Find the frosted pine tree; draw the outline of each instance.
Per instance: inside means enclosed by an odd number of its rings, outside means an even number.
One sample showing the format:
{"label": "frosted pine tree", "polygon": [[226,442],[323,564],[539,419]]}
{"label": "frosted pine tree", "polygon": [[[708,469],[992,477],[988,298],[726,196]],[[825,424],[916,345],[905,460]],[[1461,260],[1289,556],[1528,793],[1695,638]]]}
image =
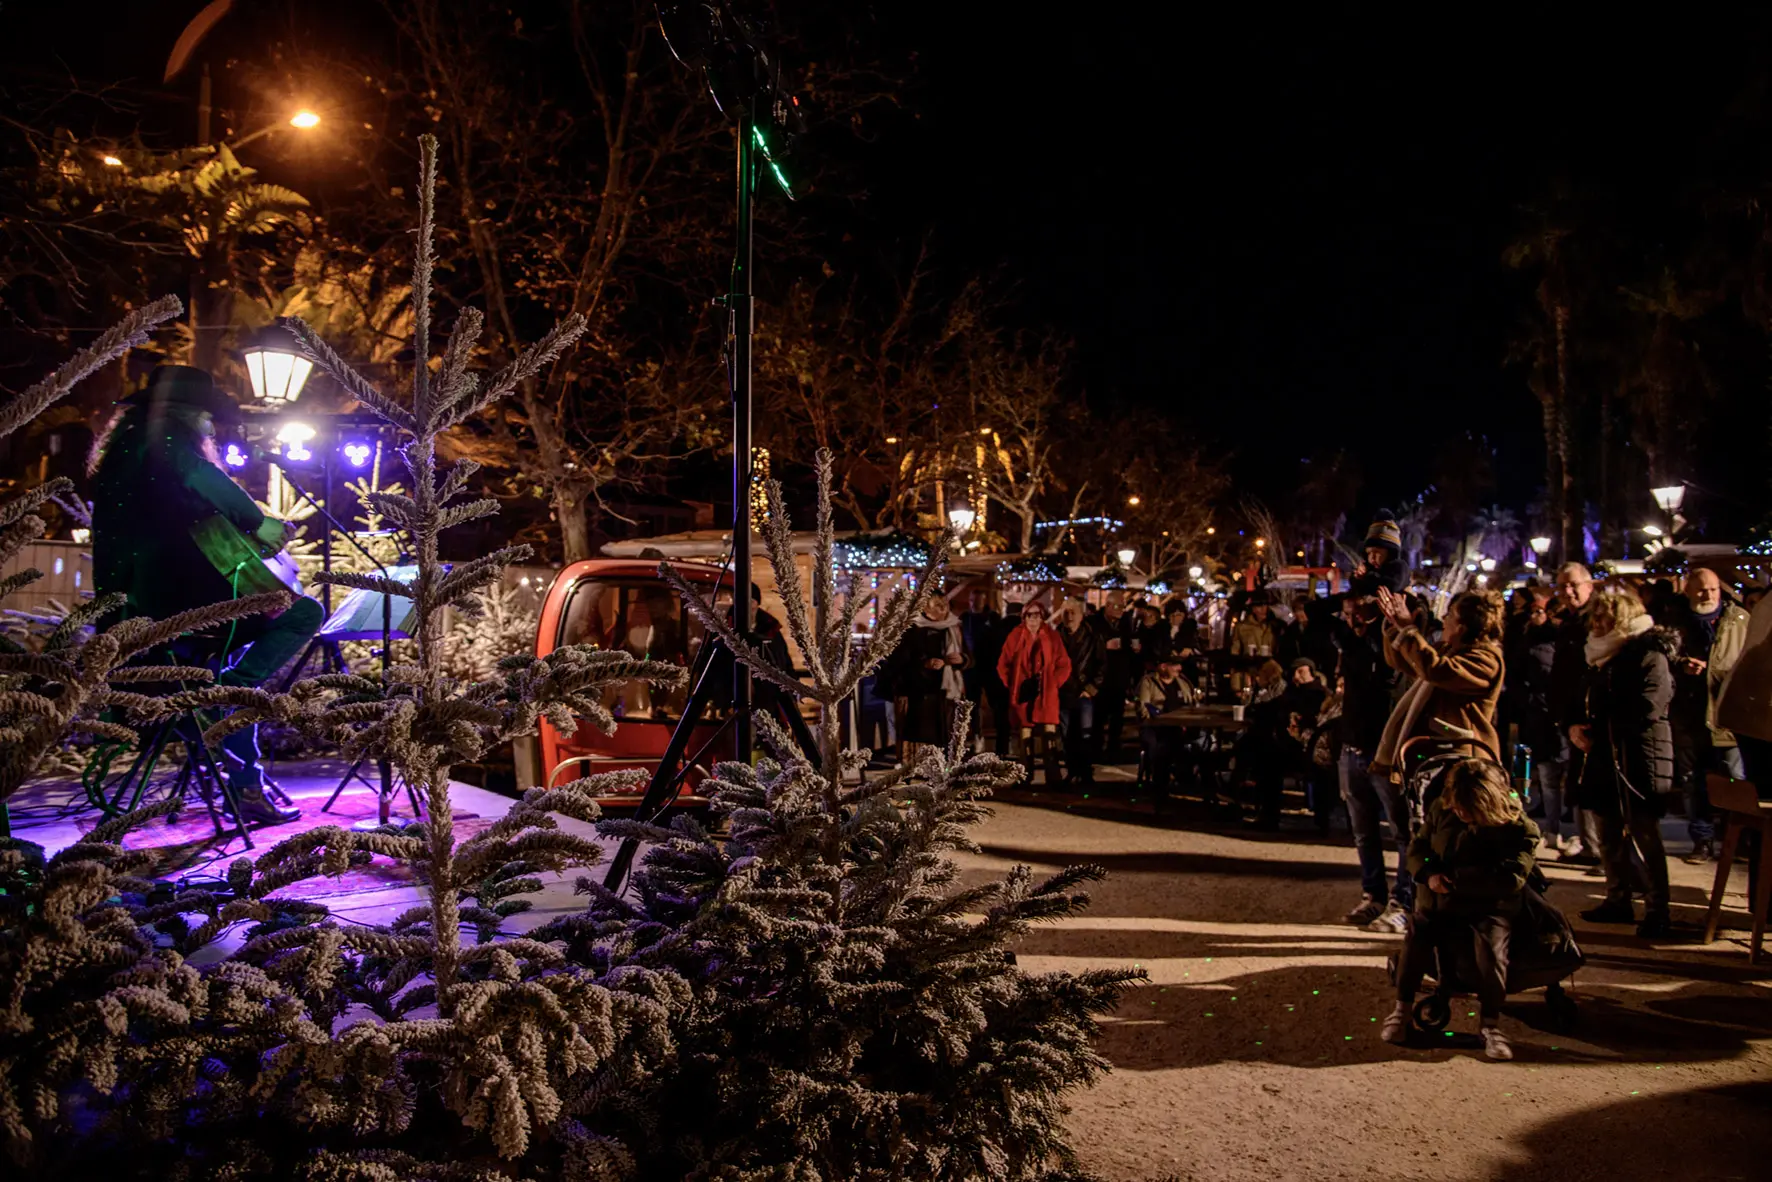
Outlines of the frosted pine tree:
{"label": "frosted pine tree", "polygon": [[[1071,1169],[1061,1123],[1064,1092],[1092,1081],[1108,1065],[1091,1048],[1096,1016],[1113,1008],[1134,971],[1031,975],[1017,968],[1007,946],[1036,922],[1073,913],[1087,902],[1079,888],[1101,871],[1082,866],[1037,883],[1024,866],[1001,881],[965,888],[948,852],[975,849],[966,831],[988,813],[980,799],[1020,778],[1021,769],[990,754],[968,754],[962,715],[946,749],[931,748],[917,765],[851,785],[832,709],[896,644],[913,621],[917,596],[902,584],[888,600],[872,638],[852,645],[853,605],[817,628],[793,562],[792,539],[779,484],[771,482],[767,544],[791,628],[810,670],[810,685],[772,664],[717,611],[665,568],[692,611],[762,679],[822,705],[817,767],[765,718],[760,722],[770,754],[755,764],[722,763],[706,788],[729,830],[718,836],[686,816],[664,829],[606,821],[604,832],[651,841],[624,895],[583,879],[589,910],[536,931],[537,938],[567,939],[572,956],[600,972],[669,969],[688,983],[692,998],[671,1015],[676,1057],[634,1091],[586,1095],[582,1118],[630,1145],[642,1177],[853,1179],[1030,1179]],[[820,456],[814,578],[819,602],[837,604],[830,503],[831,458]],[[918,582],[936,586],[939,556]]]}
{"label": "frosted pine tree", "polygon": [[[569,1108],[589,1090],[633,1085],[671,1054],[667,1014],[687,1001],[688,987],[669,969],[600,974],[568,961],[561,947],[505,929],[547,872],[593,864],[600,847],[559,827],[557,815],[596,820],[595,797],[620,773],[530,793],[484,831],[457,843],[450,800],[450,766],[549,719],[569,731],[583,718],[609,731],[615,722],[598,702],[606,689],[637,678],[662,686],[680,682],[681,670],[579,646],[503,661],[493,677],[464,683],[443,669],[443,612],[475,612],[478,597],[525,548],[507,549],[449,568],[438,559],[442,531],[497,511],[495,501],[463,499],[474,465],[438,470],[437,434],[477,413],[558,355],[583,329],[573,317],[483,383],[470,369],[482,319],[463,311],[434,371],[429,364],[436,139],[424,136],[413,294],[417,364],[409,398],[380,392],[298,321],[288,322],[318,365],[402,434],[412,493],[373,492],[372,508],[412,535],[418,554],[414,579],[335,571],[332,583],[411,598],[418,612],[417,660],[381,676],[330,675],[300,682],[288,696],[232,686],[201,689],[235,709],[208,732],[212,740],[249,720],[276,719],[336,740],[348,754],[386,755],[419,791],[425,817],[415,831],[314,829],[228,866],[225,887],[178,890],[142,879],[143,859],[120,846],[122,833],[170,804],[114,821],[51,860],[25,842],[0,844],[0,1124],[11,1159],[37,1177],[420,1179],[623,1178],[628,1151],[573,1120]],[[410,864],[428,897],[384,928],[336,922],[318,905],[288,901],[286,887],[378,857]],[[86,701],[153,711],[192,699],[119,699],[87,670],[110,670],[125,642],[211,622],[193,618],[119,625],[87,644],[69,674],[60,655],[7,657],[18,676],[62,676]],[[0,699],[21,735],[68,712],[61,700],[19,689]],[[231,931],[244,940],[236,952],[201,970],[185,960]]]}

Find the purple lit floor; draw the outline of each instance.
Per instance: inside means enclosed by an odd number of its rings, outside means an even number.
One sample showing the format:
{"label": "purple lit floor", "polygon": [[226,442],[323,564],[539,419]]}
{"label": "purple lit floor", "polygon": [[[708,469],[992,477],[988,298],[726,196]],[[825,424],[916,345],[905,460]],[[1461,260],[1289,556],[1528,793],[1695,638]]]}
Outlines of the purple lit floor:
{"label": "purple lit floor", "polygon": [[[255,849],[247,850],[231,828],[219,839],[207,812],[195,798],[176,823],[158,819],[127,835],[125,845],[154,852],[157,862],[152,874],[173,880],[223,875],[229,862],[243,855],[256,856],[288,837],[325,825],[348,825],[377,816],[377,795],[360,781],[352,780],[329,813],[320,810],[339,783],[346,765],[333,760],[279,762],[269,771],[304,815],[289,824],[250,830]],[[344,921],[373,924],[388,921],[426,896],[405,868],[380,857],[339,877],[312,879],[290,888],[290,892],[325,904]],[[78,782],[40,779],[27,785],[9,802],[15,836],[41,844],[50,854],[67,847],[103,819],[87,806]],[[451,789],[457,839],[466,839],[503,816],[513,802],[508,796],[456,782]],[[512,931],[523,931],[558,913],[578,909],[571,885],[581,872],[546,877],[533,910],[510,918]],[[563,829],[594,838],[591,827],[567,818],[557,818]],[[411,817],[411,807],[403,791],[395,799],[394,817]]]}

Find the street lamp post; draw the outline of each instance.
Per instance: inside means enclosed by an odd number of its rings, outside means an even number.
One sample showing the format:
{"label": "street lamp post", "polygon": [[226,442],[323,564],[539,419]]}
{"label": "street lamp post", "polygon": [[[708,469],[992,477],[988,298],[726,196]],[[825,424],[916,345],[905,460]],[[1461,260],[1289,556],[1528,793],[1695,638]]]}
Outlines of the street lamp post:
{"label": "street lamp post", "polygon": [[271,325],[255,332],[250,342],[242,351],[254,395],[260,402],[271,408],[279,408],[298,399],[312,368],[312,363],[301,353],[292,333],[280,325]]}

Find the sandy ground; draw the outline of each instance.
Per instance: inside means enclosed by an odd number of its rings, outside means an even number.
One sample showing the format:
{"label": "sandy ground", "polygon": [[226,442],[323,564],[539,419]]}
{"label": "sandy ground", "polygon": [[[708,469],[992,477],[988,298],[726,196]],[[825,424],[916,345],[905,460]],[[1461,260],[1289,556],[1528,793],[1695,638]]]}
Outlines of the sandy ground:
{"label": "sandy ground", "polygon": [[[1519,1179],[1772,1179],[1772,962],[1749,969],[1743,931],[1729,931],[1713,945],[1642,943],[1626,928],[1592,929],[1575,920],[1590,961],[1571,989],[1582,1009],[1573,1034],[1552,1034],[1541,993],[1511,1001],[1504,1022],[1519,1056],[1510,1064],[1483,1059],[1472,1005],[1455,1008],[1454,1038],[1423,1039],[1421,1049],[1395,1049],[1379,1040],[1376,1023],[1390,1007],[1384,959],[1399,941],[1348,927],[1339,919],[1360,894],[1356,864],[1345,830],[1322,839],[1298,816],[1278,835],[1211,826],[1201,814],[1166,821],[1101,811],[1099,795],[1073,806],[1002,804],[977,835],[984,852],[962,859],[970,879],[1026,862],[1040,869],[1093,861],[1110,870],[1086,915],[1036,931],[1019,948],[1021,964],[1033,971],[1138,964],[1151,975],[1105,1024],[1099,1047],[1116,1069],[1074,1102],[1070,1128],[1085,1164],[1108,1179]],[[1699,925],[1713,869],[1674,864],[1675,920]],[[1552,901],[1570,914],[1597,901],[1602,881],[1551,865]],[[1745,922],[1745,867],[1739,867],[1724,924]]]}
{"label": "sandy ground", "polygon": [[[1574,982],[1581,1023],[1571,1035],[1552,1034],[1540,994],[1512,1003],[1504,1023],[1516,1041],[1517,1061],[1501,1065],[1483,1060],[1468,1006],[1456,1009],[1455,1036],[1411,1051],[1392,1048],[1377,1038],[1377,1021],[1390,1007],[1384,959],[1398,942],[1339,922],[1359,893],[1356,863],[1344,829],[1322,839],[1297,815],[1276,835],[1213,825],[1196,806],[1161,822],[1119,782],[1084,797],[1013,793],[975,834],[984,850],[960,859],[969,880],[995,876],[1022,862],[1041,870],[1094,861],[1110,871],[1085,915],[1035,931],[1017,950],[1032,971],[1137,965],[1151,976],[1104,1025],[1099,1048],[1116,1069],[1073,1101],[1072,1137],[1086,1165],[1107,1179],[1219,1182],[1285,1179],[1507,1180],[1772,1179],[1772,960],[1750,969],[1739,929],[1706,948],[1691,942],[1649,946],[1624,928],[1580,929],[1589,964]],[[416,885],[350,890],[322,881],[312,889],[345,920],[381,923],[423,897]],[[77,838],[68,789],[18,797],[20,834],[55,849]],[[1700,925],[1712,869],[1673,866],[1675,919]],[[337,779],[336,768],[278,768],[312,822]],[[1598,898],[1601,881],[1552,864],[1552,901],[1572,915]],[[581,908],[567,877],[550,882],[515,929]],[[454,803],[471,814],[500,816],[509,801],[461,784]],[[1745,869],[1737,868],[1724,922],[1745,921]],[[1682,821],[1667,822],[1671,849],[1683,853]],[[1130,780],[1130,769],[1102,768],[1104,780]],[[261,850],[279,831],[261,831]]]}

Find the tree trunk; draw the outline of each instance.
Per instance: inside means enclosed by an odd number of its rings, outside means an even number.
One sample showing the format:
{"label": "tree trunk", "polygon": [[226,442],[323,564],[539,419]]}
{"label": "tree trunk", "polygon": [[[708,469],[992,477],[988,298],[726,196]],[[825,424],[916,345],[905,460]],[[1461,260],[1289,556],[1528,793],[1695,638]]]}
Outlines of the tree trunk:
{"label": "tree trunk", "polygon": [[1613,458],[1616,428],[1615,423],[1616,403],[1621,403],[1625,395],[1624,382],[1621,378],[1618,392],[1611,400],[1602,396],[1600,403],[1601,419],[1599,467],[1598,509],[1601,533],[1600,540],[1601,556],[1625,556],[1618,535],[1618,523],[1612,511],[1614,498],[1612,485],[1615,477]]}
{"label": "tree trunk", "polygon": [[1022,554],[1032,553],[1035,522],[1035,511],[1030,507],[1016,510],[1020,521],[1020,550]]}
{"label": "tree trunk", "polygon": [[562,539],[564,563],[569,564],[594,557],[590,547],[588,521],[583,498],[576,490],[556,486],[552,494],[552,503]]}
{"label": "tree trunk", "polygon": [[1570,504],[1574,481],[1569,462],[1567,334],[1569,311],[1566,305],[1558,304],[1555,310],[1556,353],[1555,430],[1553,443],[1556,454],[1557,483],[1556,490],[1556,518],[1562,562],[1576,561],[1586,556],[1582,546],[1582,513],[1571,521]]}

